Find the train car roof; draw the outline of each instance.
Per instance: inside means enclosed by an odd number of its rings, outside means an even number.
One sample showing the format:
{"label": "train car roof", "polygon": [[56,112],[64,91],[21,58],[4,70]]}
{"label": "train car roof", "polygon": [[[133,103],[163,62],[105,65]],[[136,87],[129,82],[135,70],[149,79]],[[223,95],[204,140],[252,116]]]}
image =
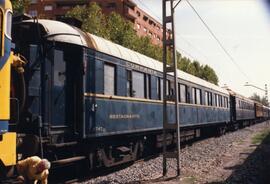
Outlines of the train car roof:
{"label": "train car roof", "polygon": [[[134,63],[143,66],[162,72],[163,70],[163,64],[156,60],[139,53],[131,50],[100,37],[94,35],[89,33],[84,32],[77,28],[69,25],[65,23],[53,20],[39,19],[38,22],[44,29],[46,33],[45,37],[49,40],[54,41],[74,44],[79,45],[97,50],[97,51],[117,57]],[[192,75],[184,72],[178,69],[178,77],[189,82],[193,83],[209,88],[218,92],[223,93],[229,95],[229,92],[225,89],[199,78]],[[34,20],[26,20],[21,23],[34,23]]]}
{"label": "train car roof", "polygon": [[251,103],[260,103],[258,102],[257,102],[242,95],[236,92],[229,88],[226,88],[230,95],[234,96],[243,100],[247,101]]}

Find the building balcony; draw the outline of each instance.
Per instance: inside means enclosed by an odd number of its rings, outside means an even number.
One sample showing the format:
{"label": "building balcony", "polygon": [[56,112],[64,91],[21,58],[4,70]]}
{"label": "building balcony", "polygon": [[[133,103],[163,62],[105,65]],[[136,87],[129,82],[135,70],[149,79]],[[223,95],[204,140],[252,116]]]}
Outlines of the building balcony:
{"label": "building balcony", "polygon": [[55,0],[55,3],[58,5],[80,5],[89,3],[89,0]]}
{"label": "building balcony", "polygon": [[125,16],[130,19],[133,20],[135,20],[137,17],[137,15],[134,10],[126,6],[125,9]]}
{"label": "building balcony", "polygon": [[129,7],[133,8],[137,6],[136,3],[133,2],[133,0],[126,0],[124,1],[126,5],[127,4]]}

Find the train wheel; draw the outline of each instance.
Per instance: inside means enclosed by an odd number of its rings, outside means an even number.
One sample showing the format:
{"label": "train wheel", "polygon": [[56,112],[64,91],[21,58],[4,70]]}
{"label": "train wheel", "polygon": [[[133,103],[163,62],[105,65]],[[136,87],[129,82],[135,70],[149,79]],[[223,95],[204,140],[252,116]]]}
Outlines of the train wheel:
{"label": "train wheel", "polygon": [[220,126],[222,127],[218,127],[218,135],[220,136],[225,135],[226,131],[226,126]]}
{"label": "train wheel", "polygon": [[20,137],[18,138],[17,143],[17,153],[21,155],[21,159],[24,159],[31,156],[37,155],[39,150],[39,138],[35,135],[26,135],[22,137]]}
{"label": "train wheel", "polygon": [[6,167],[0,160],[0,182],[2,178],[3,179],[9,178],[13,176],[14,176],[14,170],[15,166],[10,166]]}

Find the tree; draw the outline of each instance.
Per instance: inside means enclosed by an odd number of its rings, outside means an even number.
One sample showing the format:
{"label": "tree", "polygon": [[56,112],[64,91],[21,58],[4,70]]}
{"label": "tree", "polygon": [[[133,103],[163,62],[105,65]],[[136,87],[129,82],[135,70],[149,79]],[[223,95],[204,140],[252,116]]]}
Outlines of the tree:
{"label": "tree", "polygon": [[250,98],[249,96],[250,99],[261,103],[266,106],[269,106],[269,103],[266,97],[264,96],[265,97],[261,97],[256,93],[254,93]]}
{"label": "tree", "polygon": [[194,65],[195,71],[195,76],[200,77],[201,77],[202,69],[202,67],[198,61],[194,60],[192,63],[193,67]]}
{"label": "tree", "polygon": [[[162,53],[162,47],[151,44],[151,38],[147,36],[143,37],[138,36],[134,30],[134,26],[131,22],[127,21],[120,15],[114,12],[113,12],[107,16],[103,14],[101,8],[95,3],[91,3],[87,6],[77,6],[67,13],[66,16],[76,18],[82,22],[82,30],[96,35],[104,38],[145,55],[161,62],[163,58]],[[212,68],[207,65],[202,65],[197,61],[192,61],[188,58],[184,57],[183,58],[179,52],[177,52],[177,67],[183,71],[201,78],[217,85],[218,83],[218,78],[215,72]],[[168,49],[167,55],[167,59],[170,63],[171,59],[171,55]]]}
{"label": "tree", "polygon": [[122,17],[118,14],[114,12],[107,16],[103,14],[101,8],[95,3],[91,3],[87,6],[77,6],[70,11],[66,13],[66,17],[72,17],[82,21],[82,30],[102,37],[112,41],[123,46],[141,53],[160,61],[162,60],[162,50],[159,46],[155,46],[151,44],[151,39],[148,37],[139,37],[134,30],[132,23],[127,21]]}
{"label": "tree", "polygon": [[190,63],[190,59],[189,61],[188,58],[185,57],[181,58],[178,62],[178,68],[183,71],[187,71],[189,67]]}
{"label": "tree", "polygon": [[30,4],[30,0],[11,0],[12,5],[14,14],[17,15],[15,14],[20,14],[25,13],[25,11],[29,5]]}
{"label": "tree", "polygon": [[205,64],[202,68],[202,72],[200,77],[203,79],[208,81],[214,84],[218,85],[219,80],[215,72],[210,66],[206,65]]}
{"label": "tree", "polygon": [[126,22],[120,15],[114,12],[112,12],[107,18],[106,23],[106,27],[108,31],[110,34],[108,35],[110,40],[125,47],[127,47],[132,48],[134,42],[137,37],[135,36],[136,34],[133,28],[133,26],[130,22]]}
{"label": "tree", "polygon": [[269,106],[269,103],[267,98],[265,97],[267,96],[265,96],[261,98],[261,101],[263,105],[268,106]]}
{"label": "tree", "polygon": [[90,3],[89,5],[85,6],[77,6],[72,9],[72,10],[67,12],[66,17],[72,17],[77,19],[81,21],[82,23],[82,29],[83,31],[91,33],[104,38],[109,39],[109,34],[107,30],[104,25],[106,25],[106,18],[101,9],[97,4],[98,3]]}
{"label": "tree", "polygon": [[254,93],[250,98],[249,96],[250,99],[258,102],[261,102],[261,98],[258,94]]}
{"label": "tree", "polygon": [[197,61],[193,61],[193,62],[189,59],[185,57],[182,57],[178,63],[178,68],[183,71],[196,76],[203,79],[216,85],[218,85],[218,81],[219,81],[217,76],[215,72],[210,66],[206,65],[202,65]]}

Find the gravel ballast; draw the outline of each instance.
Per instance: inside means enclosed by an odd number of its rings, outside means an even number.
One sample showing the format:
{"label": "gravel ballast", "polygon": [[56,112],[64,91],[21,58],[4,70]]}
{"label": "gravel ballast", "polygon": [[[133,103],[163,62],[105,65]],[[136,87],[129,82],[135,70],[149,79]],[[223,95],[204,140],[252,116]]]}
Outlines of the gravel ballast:
{"label": "gravel ballast", "polygon": [[[110,183],[114,184],[135,183],[178,183],[180,182],[185,184],[200,183],[265,183],[262,181],[258,181],[258,175],[260,168],[256,162],[264,162],[261,158],[267,159],[262,154],[270,153],[264,150],[265,153],[258,153],[258,145],[254,145],[251,140],[255,135],[264,130],[270,128],[270,126],[266,123],[260,123],[237,131],[228,133],[220,137],[215,137],[196,142],[190,146],[187,146],[181,150],[181,178],[172,178],[175,176],[176,160],[171,160],[168,164],[168,175],[169,179],[165,180],[162,176],[162,156],[143,162],[139,162],[134,164],[129,167],[104,176],[93,178],[86,181],[80,182],[80,184],[105,184]],[[268,180],[263,176],[262,176],[263,180]],[[256,169],[256,173],[252,171]]]}

